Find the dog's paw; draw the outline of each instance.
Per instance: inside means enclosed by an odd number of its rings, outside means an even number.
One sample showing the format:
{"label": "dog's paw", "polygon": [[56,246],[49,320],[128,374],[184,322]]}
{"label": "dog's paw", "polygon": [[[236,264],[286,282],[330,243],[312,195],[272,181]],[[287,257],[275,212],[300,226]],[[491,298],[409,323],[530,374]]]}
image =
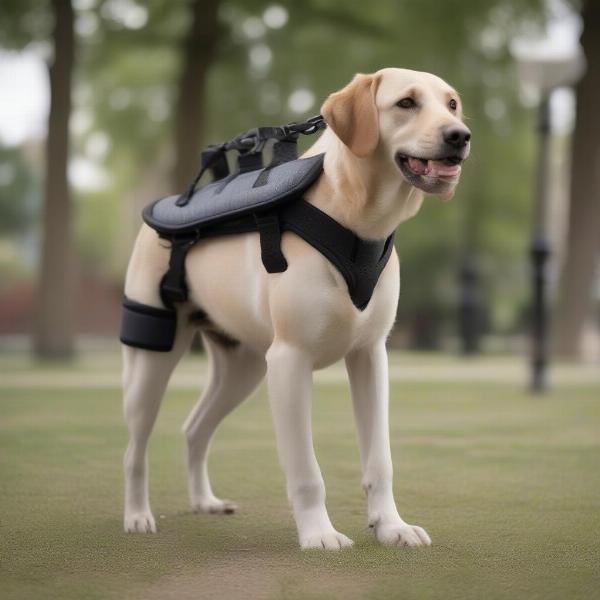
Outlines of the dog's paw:
{"label": "dog's paw", "polygon": [[156,526],[154,518],[151,512],[149,511],[136,512],[132,512],[125,515],[124,520],[124,530],[128,533],[156,533]]}
{"label": "dog's paw", "polygon": [[408,524],[402,521],[397,522],[381,522],[373,525],[377,539],[381,544],[391,546],[402,546],[411,547],[428,546],[432,543],[430,537],[422,527]]}
{"label": "dog's paw", "polygon": [[343,534],[333,529],[327,531],[309,535],[300,538],[300,545],[303,550],[310,549],[315,549],[338,550],[345,547],[349,547],[353,545],[353,541]]}
{"label": "dog's paw", "polygon": [[238,510],[237,504],[228,500],[222,500],[212,496],[211,498],[197,499],[192,502],[192,510],[199,513],[222,514],[232,514]]}

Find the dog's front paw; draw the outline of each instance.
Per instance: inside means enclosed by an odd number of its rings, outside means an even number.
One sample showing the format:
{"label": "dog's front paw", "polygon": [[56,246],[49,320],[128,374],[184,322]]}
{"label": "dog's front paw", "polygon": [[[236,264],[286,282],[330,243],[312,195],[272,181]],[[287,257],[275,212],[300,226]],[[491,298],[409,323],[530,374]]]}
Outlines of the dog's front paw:
{"label": "dog's front paw", "polygon": [[302,549],[317,549],[336,550],[353,545],[353,541],[343,534],[333,529],[327,531],[309,534],[305,536],[300,536],[300,544]]}
{"label": "dog's front paw", "polygon": [[124,520],[124,530],[128,533],[156,533],[156,526],[154,518],[150,510],[146,511],[126,513],[125,515]]}
{"label": "dog's front paw", "polygon": [[237,504],[228,500],[222,500],[214,496],[209,498],[197,498],[192,501],[192,509],[194,512],[215,514],[232,514],[238,510]]}
{"label": "dog's front paw", "polygon": [[379,542],[384,545],[394,546],[405,546],[409,547],[428,546],[432,543],[430,537],[422,527],[408,524],[401,520],[390,522],[378,522],[372,525],[375,531],[376,536]]}

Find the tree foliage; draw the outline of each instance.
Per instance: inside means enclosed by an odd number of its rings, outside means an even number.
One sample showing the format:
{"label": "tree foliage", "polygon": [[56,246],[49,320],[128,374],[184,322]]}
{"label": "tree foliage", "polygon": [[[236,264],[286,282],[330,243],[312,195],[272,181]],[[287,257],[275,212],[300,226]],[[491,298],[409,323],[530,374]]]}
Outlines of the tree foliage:
{"label": "tree foliage", "polygon": [[35,193],[35,179],[30,169],[19,150],[14,148],[0,148],[0,235],[23,234],[32,226],[34,219],[38,212],[39,197]]}

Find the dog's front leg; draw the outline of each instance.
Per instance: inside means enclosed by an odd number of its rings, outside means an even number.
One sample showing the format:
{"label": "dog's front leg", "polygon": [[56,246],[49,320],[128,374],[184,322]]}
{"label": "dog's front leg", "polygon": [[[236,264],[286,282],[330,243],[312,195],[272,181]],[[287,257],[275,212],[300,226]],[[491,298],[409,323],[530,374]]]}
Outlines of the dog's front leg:
{"label": "dog's front leg", "polygon": [[350,380],[355,418],[358,434],[363,475],[362,484],[367,495],[368,507],[368,523],[375,531],[378,541],[387,545],[415,546],[430,545],[432,541],[422,527],[407,524],[399,515],[393,495],[393,470],[390,447],[388,413],[388,360],[384,339],[370,347],[358,349],[346,356],[346,364]]}
{"label": "dog's front leg", "polygon": [[312,440],[311,413],[312,363],[307,353],[286,343],[275,341],[267,353],[269,395],[275,428],[279,457],[286,476],[288,497],[292,506],[298,531],[300,544],[303,549],[312,548],[338,549],[353,544],[349,538],[335,530],[329,518],[325,503],[325,490],[323,478],[314,452]]}

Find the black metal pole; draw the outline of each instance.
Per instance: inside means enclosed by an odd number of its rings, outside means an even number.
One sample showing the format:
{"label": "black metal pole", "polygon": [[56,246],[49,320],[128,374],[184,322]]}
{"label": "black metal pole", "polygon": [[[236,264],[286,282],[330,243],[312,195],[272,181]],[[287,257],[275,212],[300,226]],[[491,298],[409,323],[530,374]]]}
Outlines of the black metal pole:
{"label": "black metal pole", "polygon": [[463,257],[459,274],[461,286],[461,290],[459,312],[459,325],[462,353],[468,355],[476,354],[480,351],[481,327],[481,300],[479,292],[479,281],[478,270],[468,250]]}
{"label": "black metal pole", "polygon": [[547,338],[548,320],[546,296],[547,280],[547,262],[550,255],[550,248],[547,240],[540,237],[533,240],[530,252],[532,265],[533,277],[532,287],[533,295],[532,344],[532,371],[531,390],[537,393],[543,391],[547,388],[546,374],[548,362],[547,349]]}
{"label": "black metal pole", "polygon": [[531,343],[531,390],[536,393],[546,390],[547,382],[546,378],[548,362],[547,333],[548,328],[547,293],[547,266],[551,251],[550,244],[547,235],[547,207],[551,125],[550,120],[550,93],[543,95],[539,106],[538,121],[539,147],[538,155],[536,199],[534,209],[534,226],[530,252],[532,272]]}

